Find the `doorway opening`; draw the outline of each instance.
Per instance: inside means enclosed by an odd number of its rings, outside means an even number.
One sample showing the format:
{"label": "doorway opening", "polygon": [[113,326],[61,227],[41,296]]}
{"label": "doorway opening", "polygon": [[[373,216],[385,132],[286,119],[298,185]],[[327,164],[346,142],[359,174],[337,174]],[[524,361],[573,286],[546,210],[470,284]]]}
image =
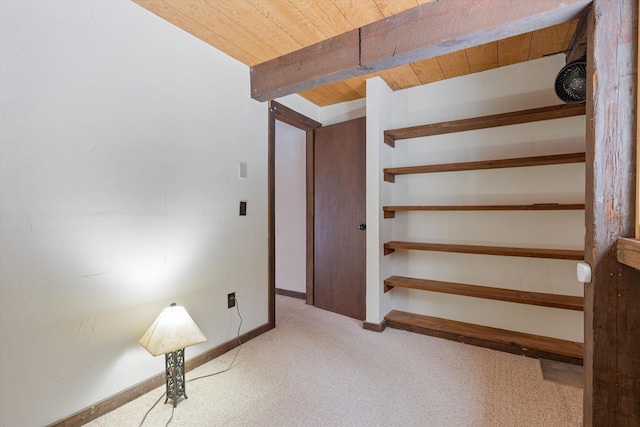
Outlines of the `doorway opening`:
{"label": "doorway opening", "polygon": [[304,140],[305,148],[305,178],[306,195],[305,199],[306,215],[306,243],[305,247],[306,269],[306,280],[305,291],[307,304],[313,305],[314,227],[314,179],[313,175],[314,165],[314,129],[319,128],[321,124],[275,101],[269,101],[268,163],[268,294],[269,303],[268,314],[270,327],[275,328],[276,264],[276,153],[276,136],[277,120],[305,132]]}
{"label": "doorway opening", "polygon": [[288,296],[302,299],[306,299],[306,148],[306,132],[276,119],[275,166],[275,217],[276,227],[275,256],[276,294]]}

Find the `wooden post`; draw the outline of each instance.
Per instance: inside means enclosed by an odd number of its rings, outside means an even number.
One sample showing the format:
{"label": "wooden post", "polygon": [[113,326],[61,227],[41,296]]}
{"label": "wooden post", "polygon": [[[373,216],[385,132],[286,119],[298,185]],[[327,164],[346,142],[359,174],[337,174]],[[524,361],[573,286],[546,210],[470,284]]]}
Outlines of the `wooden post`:
{"label": "wooden post", "polygon": [[636,63],[638,8],[638,0],[594,0],[588,31],[587,68],[589,75],[588,83],[586,149],[586,184],[585,219],[586,223],[585,258],[592,268],[592,282],[585,285],[585,357],[584,426],[640,426],[640,271],[619,263],[616,257],[617,238],[633,236],[635,230],[636,140]]}

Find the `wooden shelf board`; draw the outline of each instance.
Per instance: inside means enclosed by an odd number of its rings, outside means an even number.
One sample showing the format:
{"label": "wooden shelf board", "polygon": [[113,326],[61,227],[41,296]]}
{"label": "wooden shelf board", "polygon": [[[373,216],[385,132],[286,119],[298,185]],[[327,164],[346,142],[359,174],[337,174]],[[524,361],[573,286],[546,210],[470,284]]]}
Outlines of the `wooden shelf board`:
{"label": "wooden shelf board", "polygon": [[395,287],[400,287],[466,296],[472,297],[548,307],[582,311],[584,306],[584,302],[583,297],[533,292],[464,284],[399,276],[392,276],[384,281],[385,289],[385,293]]}
{"label": "wooden shelf board", "polygon": [[617,260],[621,263],[634,268],[640,270],[640,240],[634,239],[623,238],[619,238],[617,246]]}
{"label": "wooden shelf board", "polygon": [[432,251],[446,252],[504,256],[525,257],[573,260],[584,260],[584,250],[554,249],[530,248],[503,247],[476,245],[444,244],[420,242],[391,241],[384,244],[384,256],[392,253],[397,249]]}
{"label": "wooden shelf board", "polygon": [[578,204],[542,203],[538,204],[518,205],[453,205],[407,205],[385,206],[383,208],[385,218],[395,218],[395,212],[406,211],[538,211],[561,210],[584,210],[585,206],[584,203]]}
{"label": "wooden shelf board", "polygon": [[478,161],[440,164],[412,166],[405,167],[387,168],[384,169],[384,180],[388,182],[395,182],[395,175],[449,172],[508,168],[552,165],[576,163],[580,163],[585,162],[585,152],[564,154],[528,157]]}
{"label": "wooden shelf board", "polygon": [[388,130],[384,132],[384,140],[387,145],[394,147],[396,140],[438,135],[443,134],[496,127],[554,119],[583,115],[586,113],[585,105],[574,105],[562,104],[559,105],[519,111],[451,121],[437,123],[404,128]]}
{"label": "wooden shelf board", "polygon": [[540,357],[578,364],[582,364],[584,350],[582,343],[518,332],[450,320],[393,310],[385,318],[387,325],[393,328],[401,329],[479,346],[531,357]]}

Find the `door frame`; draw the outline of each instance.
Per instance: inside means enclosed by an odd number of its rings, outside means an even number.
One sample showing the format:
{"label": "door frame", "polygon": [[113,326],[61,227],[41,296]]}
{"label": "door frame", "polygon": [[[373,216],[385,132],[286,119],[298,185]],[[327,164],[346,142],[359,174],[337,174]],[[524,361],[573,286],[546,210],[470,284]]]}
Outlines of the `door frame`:
{"label": "door frame", "polygon": [[306,132],[306,259],[306,303],[313,306],[314,276],[314,153],[314,129],[321,127],[321,123],[307,117],[275,101],[269,101],[268,118],[268,299],[269,303],[268,312],[268,318],[271,328],[275,328],[275,296],[276,280],[275,275],[276,251],[275,216],[276,218],[275,201],[276,188],[275,183],[275,154],[276,132],[276,120],[280,121],[302,130]]}

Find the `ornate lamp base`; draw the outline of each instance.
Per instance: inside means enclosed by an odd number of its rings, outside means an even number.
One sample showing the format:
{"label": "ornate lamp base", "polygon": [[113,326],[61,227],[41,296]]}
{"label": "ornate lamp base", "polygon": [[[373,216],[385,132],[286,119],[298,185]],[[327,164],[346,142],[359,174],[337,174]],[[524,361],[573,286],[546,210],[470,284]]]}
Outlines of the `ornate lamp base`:
{"label": "ornate lamp base", "polygon": [[185,376],[184,353],[184,348],[170,353],[165,353],[166,369],[166,399],[164,403],[166,404],[170,398],[172,399],[174,408],[176,406],[179,398],[183,395],[186,400],[188,398],[185,391]]}

